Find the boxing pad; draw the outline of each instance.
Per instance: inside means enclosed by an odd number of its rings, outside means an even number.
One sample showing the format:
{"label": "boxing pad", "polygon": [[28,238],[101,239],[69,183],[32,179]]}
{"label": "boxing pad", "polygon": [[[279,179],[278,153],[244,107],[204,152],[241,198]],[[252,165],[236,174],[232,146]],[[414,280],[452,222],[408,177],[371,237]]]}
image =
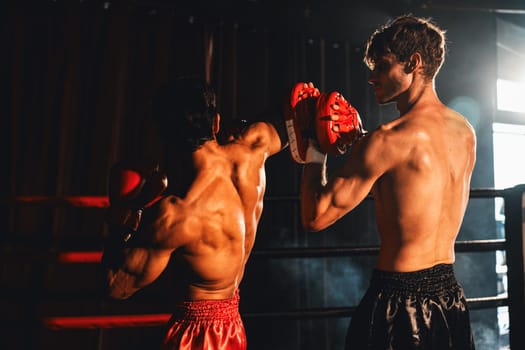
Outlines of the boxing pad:
{"label": "boxing pad", "polygon": [[365,133],[363,129],[361,120],[358,112],[339,92],[333,91],[331,93],[321,93],[317,100],[315,121],[316,135],[320,150],[324,153],[331,154],[344,154],[351,144]]}
{"label": "boxing pad", "polygon": [[302,164],[306,163],[306,152],[309,144],[308,139],[314,139],[321,153],[339,155],[345,153],[348,146],[365,133],[363,129],[359,114],[339,92],[322,93],[310,83],[301,82],[296,84],[292,90],[289,101],[289,112],[285,111],[286,127],[288,135],[292,159],[298,163]]}
{"label": "boxing pad", "polygon": [[309,138],[315,138],[314,117],[315,119],[315,106],[317,98],[320,94],[319,90],[310,83],[299,82],[294,85],[288,99],[285,103],[285,113],[284,111],[286,131],[288,136],[289,147],[292,159],[296,162],[302,164],[306,163],[306,153]]}
{"label": "boxing pad", "polygon": [[128,163],[122,162],[114,165],[110,171],[109,182],[109,199],[110,205],[106,214],[106,220],[110,226],[110,231],[117,232],[122,236],[122,241],[127,242],[138,228],[142,217],[143,210],[161,199],[163,194],[167,188],[167,178],[166,174],[160,171],[158,164],[152,164]]}

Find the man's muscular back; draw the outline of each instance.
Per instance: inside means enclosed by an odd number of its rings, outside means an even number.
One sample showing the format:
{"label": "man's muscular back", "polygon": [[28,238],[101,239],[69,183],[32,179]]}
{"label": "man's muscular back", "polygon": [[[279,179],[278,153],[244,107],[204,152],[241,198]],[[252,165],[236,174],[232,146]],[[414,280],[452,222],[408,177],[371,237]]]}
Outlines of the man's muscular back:
{"label": "man's muscular back", "polygon": [[386,125],[376,137],[385,139],[384,152],[389,168],[374,186],[373,191],[376,208],[378,227],[382,242],[378,262],[378,268],[393,271],[412,271],[430,267],[439,263],[454,263],[454,243],[460,227],[469,196],[470,180],[475,160],[475,133],[464,117],[441,104],[427,106],[417,107],[398,119]]}
{"label": "man's muscular back", "polygon": [[[257,226],[261,215],[265,188],[265,172],[264,165],[267,157],[279,151],[281,147],[278,135],[270,125],[265,123],[256,123],[238,138],[225,145],[220,145],[216,142],[208,142],[192,154],[192,163],[185,166],[195,169],[190,174],[195,177],[182,196],[169,195],[160,202],[157,214],[149,230],[153,237],[153,245],[171,255],[177,294],[182,298],[195,300],[204,299],[225,299],[232,295],[242,279],[246,262],[253,247]],[[147,263],[152,265],[159,264],[158,269],[163,269],[167,261],[161,259]],[[169,182],[173,183],[183,179],[169,178]]]}

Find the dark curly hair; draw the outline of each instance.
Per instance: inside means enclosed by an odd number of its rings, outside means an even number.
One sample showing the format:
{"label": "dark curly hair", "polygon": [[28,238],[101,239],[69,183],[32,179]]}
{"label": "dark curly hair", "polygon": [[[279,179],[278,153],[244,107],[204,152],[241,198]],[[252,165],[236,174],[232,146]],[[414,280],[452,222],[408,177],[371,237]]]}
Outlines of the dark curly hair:
{"label": "dark curly hair", "polygon": [[217,113],[216,100],[216,95],[213,89],[205,80],[194,77],[180,77],[165,85],[156,91],[152,101],[153,111],[153,118],[157,122],[160,134],[164,141],[177,147],[183,151],[194,151],[207,141],[215,138],[212,127],[213,119]]}
{"label": "dark curly hair", "polygon": [[382,57],[388,54],[393,54],[400,63],[407,62],[412,54],[416,52],[420,53],[423,61],[423,73],[426,78],[431,79],[437,74],[444,61],[445,55],[445,32],[429,19],[416,17],[411,15],[402,15],[387,23],[375,31],[367,41],[364,58],[364,62],[369,68],[373,70],[377,61]]}

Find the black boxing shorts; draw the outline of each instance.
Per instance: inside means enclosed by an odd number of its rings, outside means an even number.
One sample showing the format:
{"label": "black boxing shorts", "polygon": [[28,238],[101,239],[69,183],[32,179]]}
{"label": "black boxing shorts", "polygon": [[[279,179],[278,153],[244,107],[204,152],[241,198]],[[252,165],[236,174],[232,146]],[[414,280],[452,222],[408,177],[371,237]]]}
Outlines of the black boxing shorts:
{"label": "black boxing shorts", "polygon": [[239,302],[239,295],[238,290],[231,299],[217,300],[204,300],[183,302],[177,305],[173,314],[169,322],[169,327],[163,343],[162,350],[182,350],[199,349],[220,350],[224,349],[233,350],[246,350],[247,344],[245,329],[238,310]]}
{"label": "black boxing shorts", "polygon": [[433,267],[413,272],[390,272],[374,270],[369,288],[352,316],[346,339],[346,350],[421,350],[425,349],[444,350],[471,350],[475,349],[470,326],[469,313],[462,288],[455,278],[452,264],[440,264]]}

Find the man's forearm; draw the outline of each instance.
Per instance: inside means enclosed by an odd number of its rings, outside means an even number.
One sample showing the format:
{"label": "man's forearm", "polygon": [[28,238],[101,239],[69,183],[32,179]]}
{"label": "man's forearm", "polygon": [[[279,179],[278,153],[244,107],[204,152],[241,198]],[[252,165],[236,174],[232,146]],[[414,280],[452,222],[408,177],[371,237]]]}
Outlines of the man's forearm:
{"label": "man's forearm", "polygon": [[317,217],[318,211],[319,195],[326,183],[326,167],[325,163],[308,163],[304,165],[301,183],[301,214],[303,227],[307,229],[312,229],[313,227],[312,223]]}

